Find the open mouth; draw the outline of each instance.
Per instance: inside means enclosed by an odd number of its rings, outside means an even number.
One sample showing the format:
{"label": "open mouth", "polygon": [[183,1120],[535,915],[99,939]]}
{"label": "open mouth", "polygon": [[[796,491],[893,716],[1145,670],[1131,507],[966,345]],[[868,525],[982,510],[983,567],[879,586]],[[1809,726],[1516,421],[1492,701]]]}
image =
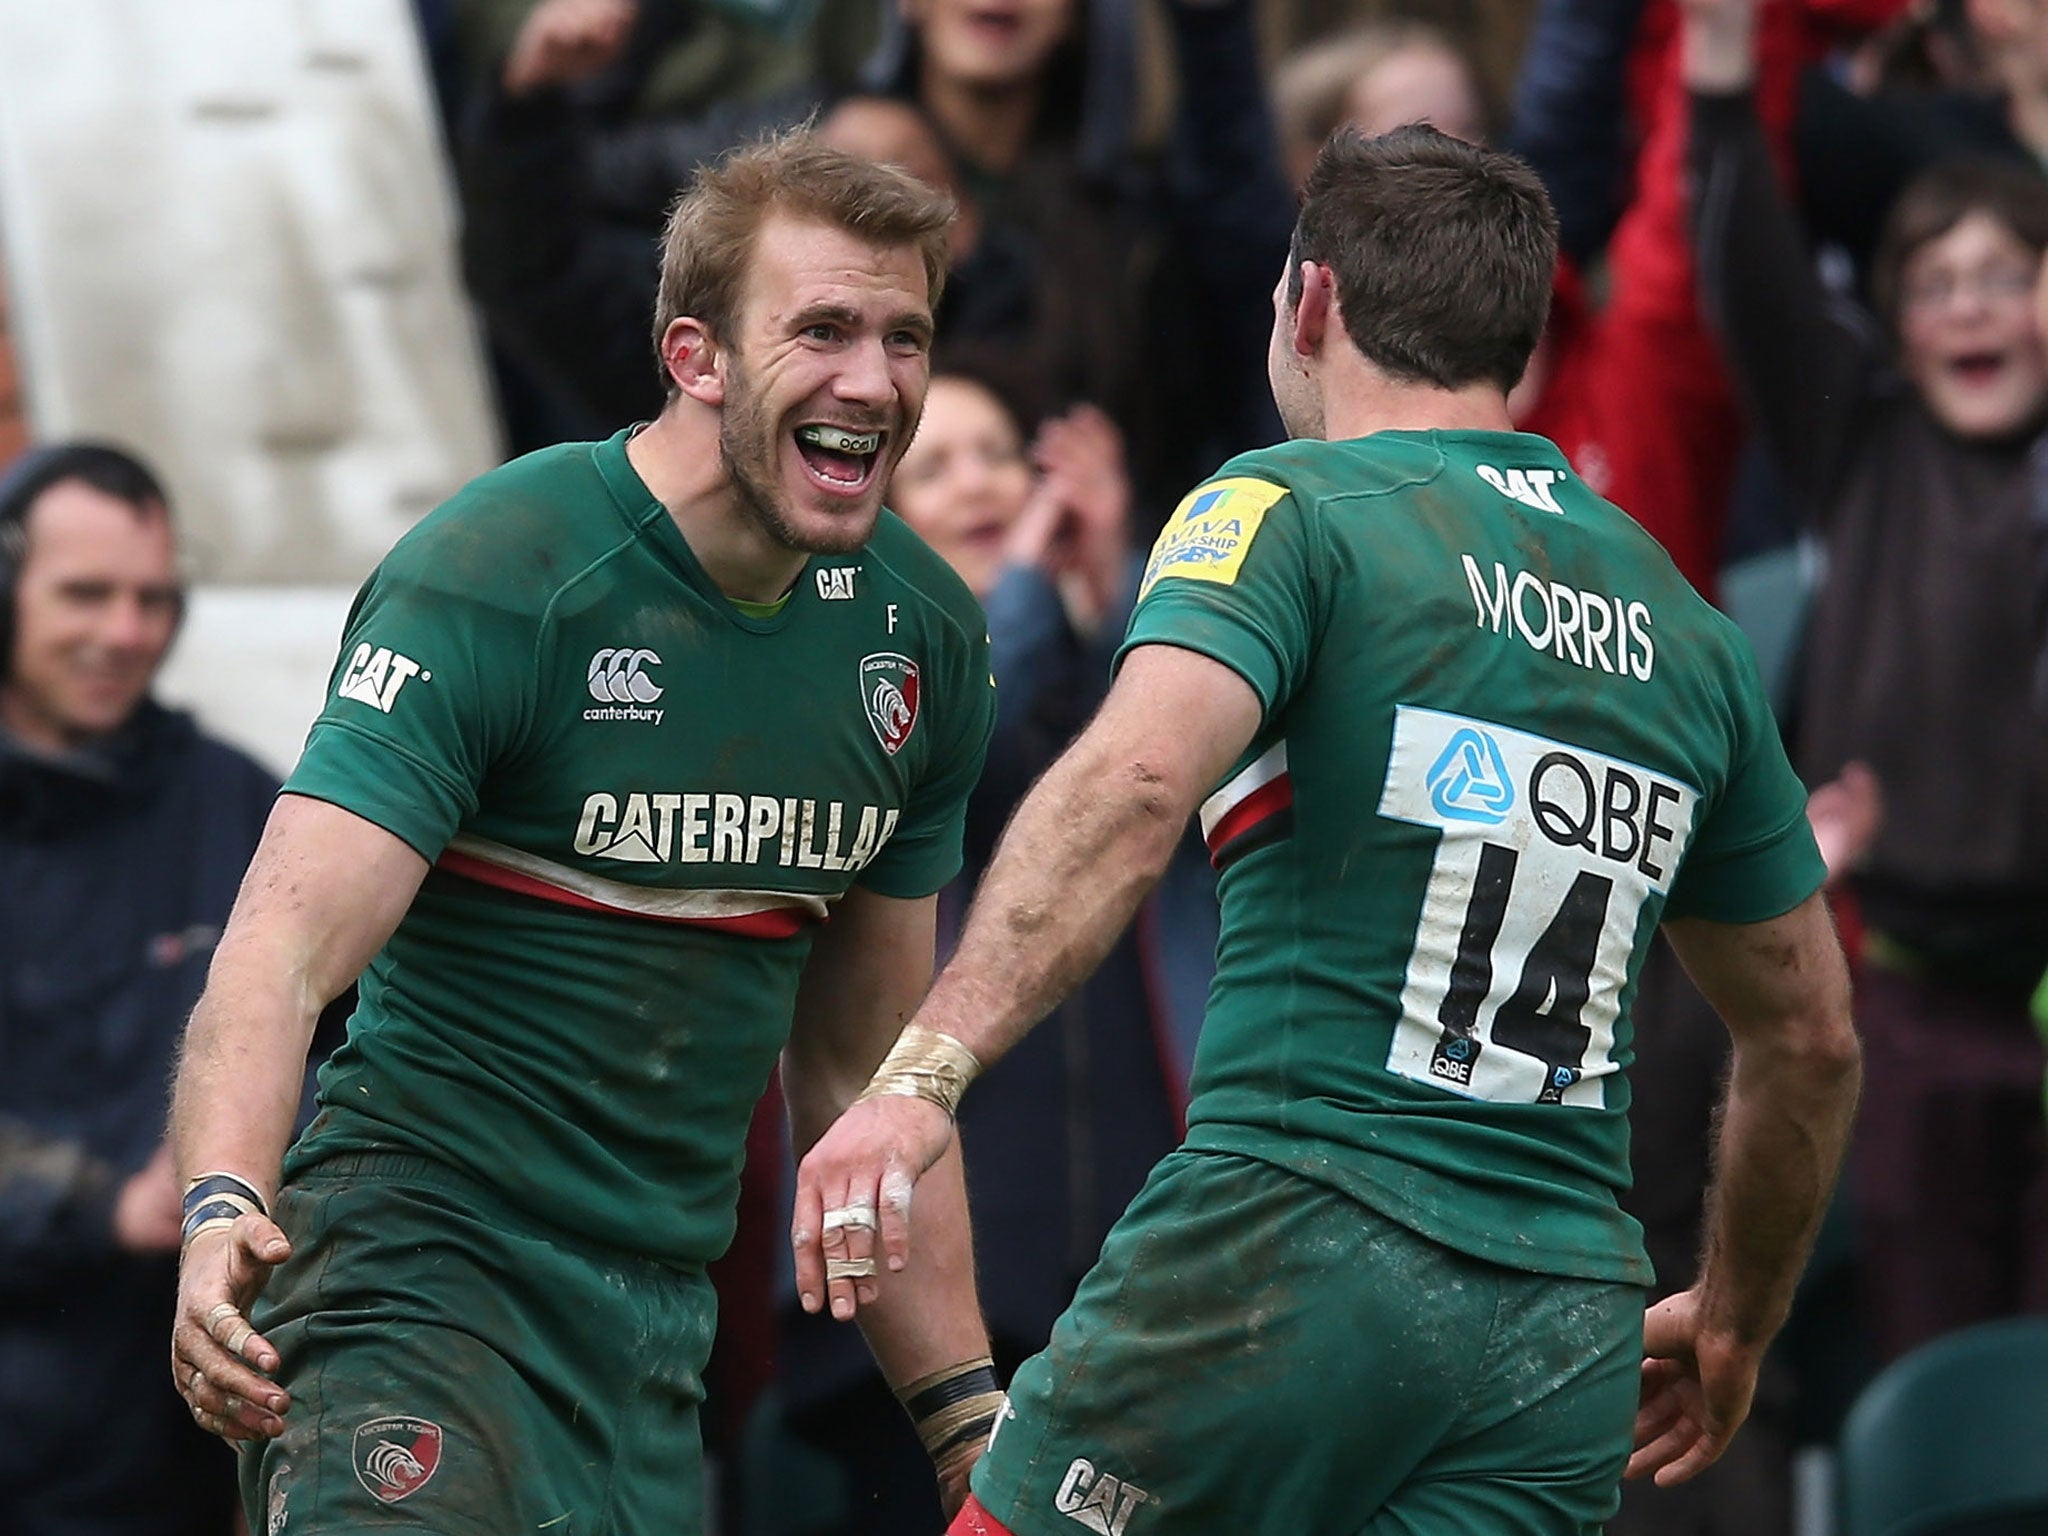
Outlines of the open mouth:
{"label": "open mouth", "polygon": [[2002,351],[1980,351],[1961,354],[1951,359],[1949,366],[1951,372],[1964,383],[1981,385],[1995,379],[2005,367],[2006,357]]}
{"label": "open mouth", "polygon": [[967,19],[969,27],[976,33],[992,43],[1009,45],[1022,32],[1023,17],[1012,9],[983,9],[972,12]]}
{"label": "open mouth", "polygon": [[797,427],[794,434],[798,452],[813,479],[828,489],[843,494],[864,490],[873,474],[883,439],[881,431],[857,431],[829,424],[809,423]]}

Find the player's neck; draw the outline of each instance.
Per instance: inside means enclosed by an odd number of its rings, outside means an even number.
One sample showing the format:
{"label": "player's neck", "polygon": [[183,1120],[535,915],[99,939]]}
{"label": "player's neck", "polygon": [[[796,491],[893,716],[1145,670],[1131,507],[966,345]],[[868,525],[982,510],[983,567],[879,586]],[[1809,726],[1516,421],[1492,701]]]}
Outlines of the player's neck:
{"label": "player's neck", "polygon": [[1325,437],[1334,442],[1386,431],[1514,431],[1503,391],[1489,383],[1476,383],[1456,390],[1402,382],[1377,375],[1332,381],[1324,391]]}
{"label": "player's neck", "polygon": [[628,460],[650,493],[666,507],[699,566],[725,596],[743,601],[768,603],[782,596],[799,575],[809,556],[772,540],[741,508],[738,490],[725,468],[714,426],[707,436],[702,423],[689,420],[687,411],[672,401],[668,410],[627,442]]}

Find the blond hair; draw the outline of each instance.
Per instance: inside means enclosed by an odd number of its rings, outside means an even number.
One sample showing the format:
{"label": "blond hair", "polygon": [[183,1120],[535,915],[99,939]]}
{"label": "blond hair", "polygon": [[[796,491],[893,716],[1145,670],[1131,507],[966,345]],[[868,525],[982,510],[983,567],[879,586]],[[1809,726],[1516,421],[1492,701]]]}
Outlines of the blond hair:
{"label": "blond hair", "polygon": [[733,339],[749,260],[759,228],[773,212],[823,221],[879,247],[912,247],[920,254],[927,277],[929,301],[935,310],[943,288],[947,261],[946,234],[955,212],[952,199],[900,170],[829,147],[806,126],[763,137],[702,168],[671,209],[665,230],[653,339],[661,378],[672,387],[660,349],[667,330],[677,318],[694,317],[718,340]]}

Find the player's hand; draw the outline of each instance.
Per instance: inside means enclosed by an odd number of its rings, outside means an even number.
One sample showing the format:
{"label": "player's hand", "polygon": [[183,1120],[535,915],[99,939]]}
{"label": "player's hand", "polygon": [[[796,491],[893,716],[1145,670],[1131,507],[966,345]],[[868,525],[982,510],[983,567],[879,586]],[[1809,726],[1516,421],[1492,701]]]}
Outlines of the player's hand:
{"label": "player's hand", "polygon": [[112,1231],[115,1242],[123,1250],[134,1253],[166,1253],[178,1250],[182,1215],[180,1186],[176,1177],[169,1144],[162,1144],[144,1167],[128,1178],[118,1192],[112,1214]]}
{"label": "player's hand", "polygon": [[1629,1479],[1652,1475],[1657,1486],[1668,1487],[1687,1481],[1719,1458],[1750,1411],[1763,1347],[1744,1345],[1703,1328],[1700,1294],[1695,1290],[1675,1294],[1647,1310],[1645,1321],[1640,1405],[1634,1432],[1635,1448],[1624,1474]]}
{"label": "player's hand", "polygon": [[172,1368],[176,1387],[201,1427],[230,1441],[268,1439],[281,1433],[290,1397],[263,1373],[275,1372],[280,1362],[277,1350],[251,1327],[246,1316],[275,1266],[290,1256],[290,1242],[270,1218],[252,1213],[239,1217],[231,1228],[198,1234],[187,1246],[181,1260],[173,1338]]}
{"label": "player's hand", "polygon": [[899,1272],[909,1260],[911,1199],[915,1182],[939,1159],[952,1139],[953,1123],[943,1108],[919,1098],[887,1094],[849,1106],[802,1159],[798,1169],[791,1232],[799,1297],[805,1311],[815,1313],[828,1304],[833,1318],[845,1321],[880,1295],[880,1271]]}
{"label": "player's hand", "polygon": [[544,87],[573,85],[594,77],[617,59],[637,20],[638,0],[541,0],[524,22],[510,50],[503,70],[503,86],[508,95],[519,97]]}

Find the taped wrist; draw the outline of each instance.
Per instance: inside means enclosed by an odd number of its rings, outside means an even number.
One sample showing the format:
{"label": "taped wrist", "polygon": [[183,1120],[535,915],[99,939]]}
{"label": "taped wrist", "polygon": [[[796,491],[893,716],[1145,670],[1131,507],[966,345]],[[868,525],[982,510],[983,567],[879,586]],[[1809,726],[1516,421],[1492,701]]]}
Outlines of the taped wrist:
{"label": "taped wrist", "polygon": [[941,1475],[972,1455],[988,1440],[1005,1399],[988,1356],[933,1372],[897,1390],[897,1396],[910,1416],[923,1445]]}
{"label": "taped wrist", "polygon": [[181,1245],[187,1245],[201,1233],[229,1228],[241,1215],[253,1213],[268,1215],[266,1203],[255,1186],[238,1175],[223,1171],[200,1174],[186,1185],[182,1200]]}
{"label": "taped wrist", "polygon": [[919,1097],[942,1108],[951,1117],[955,1115],[961,1098],[982,1067],[976,1058],[962,1043],[948,1034],[913,1024],[905,1028],[855,1103],[883,1096]]}

